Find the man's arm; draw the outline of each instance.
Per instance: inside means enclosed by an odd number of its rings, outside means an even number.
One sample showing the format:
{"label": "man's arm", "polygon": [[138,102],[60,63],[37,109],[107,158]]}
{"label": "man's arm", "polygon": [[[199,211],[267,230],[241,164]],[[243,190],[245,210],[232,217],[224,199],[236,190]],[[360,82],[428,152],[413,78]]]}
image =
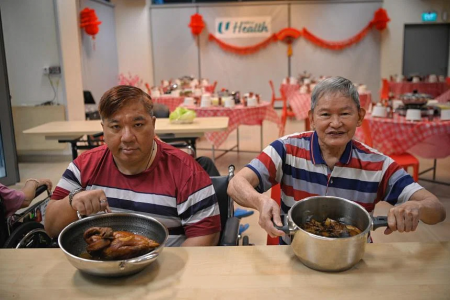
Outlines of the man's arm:
{"label": "man's arm", "polygon": [[415,231],[420,220],[425,223],[432,225],[443,221],[446,217],[446,212],[441,202],[431,193],[425,189],[422,189],[415,192],[408,201],[398,206],[391,208],[388,214],[388,220],[389,228],[385,230],[385,234],[389,234],[394,231],[405,232]]}
{"label": "man's arm", "polygon": [[219,241],[220,233],[220,232],[212,234],[203,236],[188,238],[184,241],[182,245],[183,247],[196,246],[217,246]]}
{"label": "man's arm", "polygon": [[78,219],[76,212],[69,204],[69,197],[67,196],[66,198],[59,200],[50,200],[47,207],[45,215],[45,229],[49,236],[53,238],[58,236],[59,234],[65,226]]}
{"label": "man's arm", "polygon": [[272,219],[278,226],[282,226],[280,215],[280,208],[274,200],[263,194],[258,193],[254,188],[259,184],[259,180],[256,174],[248,167],[244,167],[241,171],[236,174],[230,182],[227,191],[231,198],[239,204],[243,206],[258,210],[260,214],[259,221],[259,225],[272,237],[283,236],[284,232],[275,228],[273,225]]}

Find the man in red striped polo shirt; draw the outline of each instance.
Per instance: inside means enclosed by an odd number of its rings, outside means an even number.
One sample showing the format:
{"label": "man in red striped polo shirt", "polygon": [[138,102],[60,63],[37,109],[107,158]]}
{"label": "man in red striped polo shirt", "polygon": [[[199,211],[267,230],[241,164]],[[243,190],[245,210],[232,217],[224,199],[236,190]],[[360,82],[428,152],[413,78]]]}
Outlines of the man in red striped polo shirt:
{"label": "man in red striped polo shirt", "polygon": [[155,118],[153,114],[153,104],[149,95],[138,88],[130,86],[117,86],[107,91],[101,99],[99,107],[106,144],[83,153],[70,164],[59,181],[46,210],[45,229],[52,236],[57,236],[64,227],[77,219],[77,210],[83,215],[91,215],[100,211],[125,212],[135,212],[156,218],[168,228],[169,234],[166,246],[202,246],[217,245],[221,228],[218,201],[210,177],[190,155],[155,138]]}
{"label": "man in red striped polo shirt", "polygon": [[[290,244],[290,238],[273,226],[272,220],[278,225],[282,225],[280,215],[286,215],[295,202],[310,196],[336,196],[354,201],[365,207],[368,212],[372,213],[377,202],[385,201],[393,205],[388,214],[389,227],[384,232],[389,235],[392,231],[409,232],[416,230],[419,220],[429,224],[435,224],[444,220],[446,215],[444,207],[435,196],[415,182],[410,175],[389,157],[353,139],[357,127],[361,126],[366,111],[360,105],[358,92],[350,81],[339,76],[321,81],[313,90],[309,115],[310,122],[314,131],[288,135],[273,142],[234,177],[230,183],[228,193],[236,202],[244,206],[256,209],[260,212],[259,224],[271,237],[282,236],[282,243]],[[281,209],[275,201],[262,193],[279,183],[281,184]]]}

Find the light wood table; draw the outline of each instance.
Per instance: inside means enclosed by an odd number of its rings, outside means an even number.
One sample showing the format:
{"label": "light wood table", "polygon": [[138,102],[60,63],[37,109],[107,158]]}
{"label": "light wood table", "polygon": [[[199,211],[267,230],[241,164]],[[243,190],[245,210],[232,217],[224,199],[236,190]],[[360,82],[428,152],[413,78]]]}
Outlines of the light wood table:
{"label": "light wood table", "polygon": [[[103,131],[100,120],[88,120],[84,121],[63,121],[51,122],[35,127],[23,131],[24,134],[44,135],[47,140],[55,140],[67,142],[72,145],[72,155],[75,159],[77,155],[77,149],[83,149],[76,144],[79,139],[85,135],[94,135]],[[218,132],[227,130],[229,119],[228,117],[204,117],[200,118],[196,118],[192,124],[171,124],[168,118],[157,118],[155,126],[155,132],[157,135],[171,133],[175,135],[175,137],[200,137],[209,132]]]}
{"label": "light wood table", "polygon": [[289,246],[271,246],[166,248],[155,262],[139,273],[131,276],[116,279],[96,277],[82,274],[70,264],[60,249],[0,249],[0,299],[191,299],[346,299],[396,299],[450,299],[450,241],[441,243],[384,243],[367,245],[364,259],[351,269],[340,273],[325,273],[312,270],[304,266],[295,256]]}

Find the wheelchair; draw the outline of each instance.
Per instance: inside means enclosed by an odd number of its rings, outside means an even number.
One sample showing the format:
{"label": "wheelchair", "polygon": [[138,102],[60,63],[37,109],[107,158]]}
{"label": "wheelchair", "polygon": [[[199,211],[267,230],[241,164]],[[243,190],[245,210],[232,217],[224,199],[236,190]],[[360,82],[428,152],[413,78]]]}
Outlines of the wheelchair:
{"label": "wheelchair", "polygon": [[50,194],[47,190],[47,186],[44,185],[37,188],[35,198],[47,191],[47,197],[29,207],[21,213],[16,213],[7,218],[3,200],[0,196],[0,248],[42,248],[57,247],[57,243],[48,235],[44,229],[45,211],[49,201],[50,201]]}

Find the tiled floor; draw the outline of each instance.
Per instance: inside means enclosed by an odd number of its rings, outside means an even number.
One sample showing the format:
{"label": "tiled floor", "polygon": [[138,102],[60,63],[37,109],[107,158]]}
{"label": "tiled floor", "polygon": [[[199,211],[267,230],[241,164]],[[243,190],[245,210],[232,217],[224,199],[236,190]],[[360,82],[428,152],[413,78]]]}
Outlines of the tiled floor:
{"label": "tiled floor", "polygon": [[[383,234],[383,229],[379,229],[372,234],[373,238],[375,242],[421,241],[450,241],[450,186],[441,185],[420,181],[418,182],[439,198],[446,208],[448,217],[445,221],[437,225],[432,226],[421,223],[416,232],[410,233],[394,233],[388,236]],[[257,155],[256,151],[260,151],[260,132],[259,127],[253,126],[242,126],[240,129],[240,146],[241,150],[246,150],[255,151],[255,153],[240,152],[229,152],[215,162],[221,174],[227,174],[227,169],[229,164],[234,164],[237,171],[241,169],[253,158]],[[22,182],[13,187],[19,188],[27,178],[37,178],[48,177],[56,185],[61,175],[70,161],[65,162],[27,163],[20,163],[19,166]],[[258,219],[259,215],[256,211],[252,216],[243,219],[241,223],[247,223],[251,225],[245,233],[253,244],[266,244],[266,233],[258,226]],[[438,167],[437,178],[438,180],[450,183],[450,157],[438,160]],[[272,123],[264,122],[263,126],[264,134],[263,143],[266,145],[277,138],[278,134],[278,128]],[[288,120],[287,124],[286,133],[302,131],[304,128],[304,121]],[[390,205],[383,203],[379,203],[376,208],[375,215],[386,215]],[[236,141],[236,132],[233,132],[221,148],[226,148],[235,145]],[[432,166],[433,160],[420,159],[420,169],[424,170]],[[203,138],[198,143],[198,148],[210,148],[210,144]],[[198,156],[211,156],[211,151],[207,150],[198,150]],[[424,176],[430,178],[431,173]],[[216,155],[221,154],[218,151]]]}

